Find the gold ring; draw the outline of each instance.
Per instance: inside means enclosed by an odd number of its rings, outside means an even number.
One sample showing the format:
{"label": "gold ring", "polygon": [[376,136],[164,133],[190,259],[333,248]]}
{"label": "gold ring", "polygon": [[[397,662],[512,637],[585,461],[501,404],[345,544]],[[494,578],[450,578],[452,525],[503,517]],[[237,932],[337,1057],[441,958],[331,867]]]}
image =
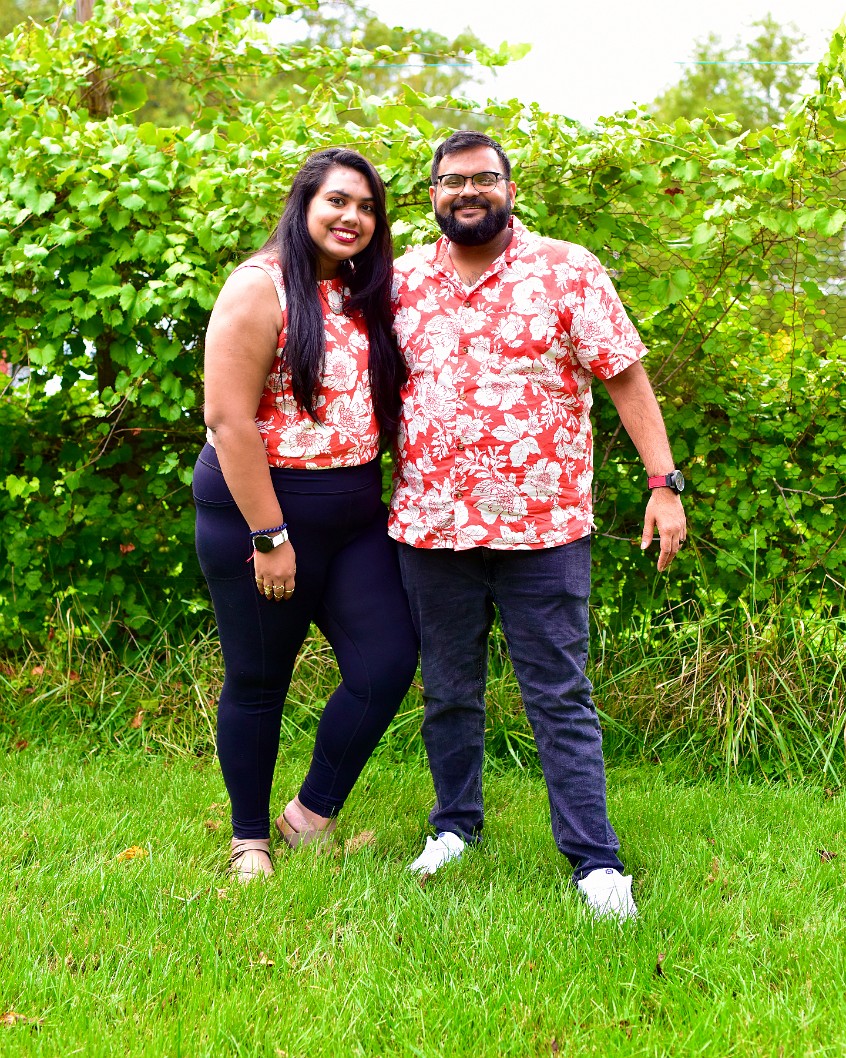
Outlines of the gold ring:
{"label": "gold ring", "polygon": [[293,594],[295,589],[293,588],[289,588],[291,589],[283,589],[283,593],[284,595],[288,596]]}

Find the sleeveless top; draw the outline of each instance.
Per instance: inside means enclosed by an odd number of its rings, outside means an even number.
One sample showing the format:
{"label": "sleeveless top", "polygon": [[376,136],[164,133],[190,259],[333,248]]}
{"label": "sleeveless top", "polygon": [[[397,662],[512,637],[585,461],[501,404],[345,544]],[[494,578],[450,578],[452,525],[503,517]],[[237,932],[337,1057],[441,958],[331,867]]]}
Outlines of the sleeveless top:
{"label": "sleeveless top", "polygon": [[376,458],[379,452],[380,433],[372,402],[369,377],[369,341],[364,318],[349,318],[343,314],[343,301],[348,292],[337,278],[318,283],[323,314],[326,344],[324,369],[314,406],[318,419],[317,423],[298,407],[293,395],[290,373],[282,357],[287,335],[287,310],[281,265],[273,258],[253,258],[234,269],[260,268],[274,283],[283,317],[276,354],[260,398],[255,422],[263,439],[269,466],[308,469],[323,469],[362,465]]}

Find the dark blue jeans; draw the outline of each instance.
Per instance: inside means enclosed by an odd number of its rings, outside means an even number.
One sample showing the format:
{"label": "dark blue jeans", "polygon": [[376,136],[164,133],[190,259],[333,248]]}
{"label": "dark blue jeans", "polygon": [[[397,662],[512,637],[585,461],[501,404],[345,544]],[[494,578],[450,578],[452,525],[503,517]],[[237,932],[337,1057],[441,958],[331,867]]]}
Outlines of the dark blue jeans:
{"label": "dark blue jeans", "polygon": [[336,815],[407,692],[417,666],[417,641],[401,582],[395,544],[387,535],[387,511],[381,500],[381,476],[378,461],[359,467],[321,470],[271,469],[271,477],[286,519],[297,562],[296,592],[288,602],[267,601],[256,589],[248,527],[224,481],[214,449],[206,445],[195,466],[193,489],[197,512],[196,541],[198,556],[213,600],[225,666],[225,678],[218,705],[217,753],[231,802],[233,833],[236,838],[268,838],[271,787],[279,743],[282,710],[299,651],[314,621],[332,646],[343,678],[325,705],[317,730],[312,761],[298,796],[307,808],[322,815]]}
{"label": "dark blue jeans", "polygon": [[619,842],[607,816],[602,736],[585,670],[588,652],[591,543],[589,536],[567,545],[547,549],[504,551],[482,548],[458,551],[400,546],[400,566],[420,641],[425,710],[422,732],[434,781],[436,801],[429,820],[438,831],[454,831],[470,842],[479,839],[483,823],[482,769],[484,742],[488,639],[496,606],[528,718],[533,730],[549,794],[552,828],[556,845],[572,864],[576,881],[597,868],[623,868],[617,854]]}

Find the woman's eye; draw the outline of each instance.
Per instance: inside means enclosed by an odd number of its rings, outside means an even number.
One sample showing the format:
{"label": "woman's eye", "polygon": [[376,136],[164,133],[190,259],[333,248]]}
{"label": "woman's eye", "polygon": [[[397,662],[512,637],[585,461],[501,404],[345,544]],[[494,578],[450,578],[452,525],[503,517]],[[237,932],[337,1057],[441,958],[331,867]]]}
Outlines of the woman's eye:
{"label": "woman's eye", "polygon": [[370,204],[363,204],[361,208],[365,213],[374,214],[375,210],[374,206]]}
{"label": "woman's eye", "polygon": [[328,200],[332,204],[336,206],[344,206],[344,199],[337,196],[332,197]]}

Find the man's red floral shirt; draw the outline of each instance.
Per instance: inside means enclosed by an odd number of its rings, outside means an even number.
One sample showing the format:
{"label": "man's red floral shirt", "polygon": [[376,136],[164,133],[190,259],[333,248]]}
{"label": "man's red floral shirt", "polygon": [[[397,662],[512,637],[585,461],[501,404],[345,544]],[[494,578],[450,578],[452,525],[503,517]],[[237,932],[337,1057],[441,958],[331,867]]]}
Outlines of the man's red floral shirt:
{"label": "man's red floral shirt", "polygon": [[592,254],[578,245],[536,236],[515,219],[511,244],[472,288],[465,288],[450,264],[448,239],[409,252],[395,263],[394,300],[396,334],[411,375],[404,390],[397,476],[388,531],[396,539],[417,547],[462,550],[480,546],[504,549],[546,548],[571,542],[591,532],[592,439],[590,421],[592,378],[609,379],[630,366],[646,351],[604,269]]}

